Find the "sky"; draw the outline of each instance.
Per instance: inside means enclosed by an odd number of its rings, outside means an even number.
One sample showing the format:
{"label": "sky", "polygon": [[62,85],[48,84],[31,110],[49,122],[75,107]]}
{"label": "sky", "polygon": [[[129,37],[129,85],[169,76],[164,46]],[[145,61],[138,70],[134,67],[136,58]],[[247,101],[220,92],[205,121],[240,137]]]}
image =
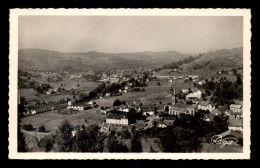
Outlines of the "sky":
{"label": "sky", "polygon": [[109,53],[121,53],[147,51],[177,51],[183,53],[198,53],[212,51],[220,49],[226,49],[242,47],[243,43],[243,18],[238,16],[19,16],[18,33],[18,43],[19,49],[26,48],[34,48],[51,50],[63,52],[84,52],[93,51]]}

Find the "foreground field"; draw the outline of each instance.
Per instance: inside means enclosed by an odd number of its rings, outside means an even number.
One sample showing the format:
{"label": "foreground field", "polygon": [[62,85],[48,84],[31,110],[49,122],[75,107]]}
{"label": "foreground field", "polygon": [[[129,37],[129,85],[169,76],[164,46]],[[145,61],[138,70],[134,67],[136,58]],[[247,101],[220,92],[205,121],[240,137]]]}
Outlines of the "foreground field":
{"label": "foreground field", "polygon": [[[52,111],[40,114],[33,115],[22,118],[22,124],[32,124],[34,128],[38,128],[43,125],[44,125],[47,131],[51,131],[51,132],[55,131],[63,120],[69,120],[70,122],[73,126],[82,125],[88,126],[93,124],[97,124],[103,122],[105,118],[105,115],[95,112],[98,110],[94,109],[91,109],[89,110],[80,111],[75,114],[69,114],[71,115],[64,114],[60,114],[56,112],[58,111]],[[85,121],[87,118],[87,124]]]}
{"label": "foreground field", "polygon": [[238,153],[243,152],[243,147],[239,145],[227,145],[222,148],[219,147],[222,145],[216,144],[202,144],[202,148],[201,152],[204,153]]}

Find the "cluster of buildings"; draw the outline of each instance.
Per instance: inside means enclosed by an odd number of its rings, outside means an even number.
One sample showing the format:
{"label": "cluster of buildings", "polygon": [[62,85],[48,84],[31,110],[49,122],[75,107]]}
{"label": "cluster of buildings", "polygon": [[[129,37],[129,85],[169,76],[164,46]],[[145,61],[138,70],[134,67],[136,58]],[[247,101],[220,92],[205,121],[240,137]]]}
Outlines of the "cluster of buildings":
{"label": "cluster of buildings", "polygon": [[67,76],[71,79],[75,79],[82,78],[84,76],[80,73],[76,73],[74,74],[70,74]]}
{"label": "cluster of buildings", "polygon": [[70,110],[81,111],[89,109],[93,107],[95,107],[96,103],[97,102],[93,102],[91,101],[85,104],[75,104],[71,101],[68,101],[68,104],[67,109]]}
{"label": "cluster of buildings", "polygon": [[108,74],[104,72],[101,74],[100,75],[100,80],[98,81],[105,82],[116,83],[129,80],[131,78],[129,78],[125,76],[124,75],[122,72],[116,72],[109,74]]}

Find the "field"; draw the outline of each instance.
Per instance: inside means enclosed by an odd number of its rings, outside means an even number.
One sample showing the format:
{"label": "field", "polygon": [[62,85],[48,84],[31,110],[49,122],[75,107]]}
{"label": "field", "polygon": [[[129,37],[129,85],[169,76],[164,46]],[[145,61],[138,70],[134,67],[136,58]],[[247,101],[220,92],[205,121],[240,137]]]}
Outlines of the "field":
{"label": "field", "polygon": [[243,152],[243,147],[239,145],[227,145],[222,148],[219,147],[222,145],[216,144],[202,144],[203,147],[202,148],[201,152],[204,153],[231,153],[229,152],[236,153]]}
{"label": "field", "polygon": [[[84,79],[83,78],[70,80],[70,79],[59,82],[47,82],[46,79],[32,77],[31,80],[31,81],[35,80],[37,82],[42,83],[46,83],[50,84],[52,88],[57,90],[61,85],[62,84],[64,84],[63,88],[66,90],[71,90],[72,88],[77,90],[81,92],[82,93],[87,93],[94,88],[98,86],[98,84],[100,83],[87,81]],[[66,99],[65,100],[68,98],[72,99],[73,97],[71,94],[67,93],[62,93],[54,95],[54,94],[51,95],[41,94],[38,96],[36,96],[36,92],[35,90],[30,88],[31,89],[21,89],[21,96],[25,98],[28,102],[35,101],[39,100],[40,101],[44,100],[45,102],[52,101],[58,101],[62,99]],[[79,86],[76,85],[80,84],[79,85]]]}
{"label": "field", "polygon": [[[68,115],[64,114],[60,114],[56,112],[58,111],[52,111],[44,113],[38,114],[33,115],[22,118],[22,124],[32,124],[34,128],[38,128],[42,125],[44,125],[46,130],[51,132],[55,131],[63,120],[69,120],[70,122],[73,126],[82,125],[88,126],[93,124],[97,124],[103,122],[105,118],[105,115],[97,112],[96,113],[97,109],[91,109],[89,110],[79,111],[75,114]],[[86,124],[85,119],[87,119],[87,123]]]}

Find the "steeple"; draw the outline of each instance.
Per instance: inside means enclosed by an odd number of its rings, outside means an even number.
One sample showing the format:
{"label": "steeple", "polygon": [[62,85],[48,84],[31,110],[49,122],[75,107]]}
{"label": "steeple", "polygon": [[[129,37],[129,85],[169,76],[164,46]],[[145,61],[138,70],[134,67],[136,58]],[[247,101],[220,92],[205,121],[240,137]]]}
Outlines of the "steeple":
{"label": "steeple", "polygon": [[173,88],[174,83],[175,84],[175,80],[174,78],[173,85],[172,84],[173,89],[172,98],[172,105],[175,105],[176,104],[175,91],[175,86]]}

